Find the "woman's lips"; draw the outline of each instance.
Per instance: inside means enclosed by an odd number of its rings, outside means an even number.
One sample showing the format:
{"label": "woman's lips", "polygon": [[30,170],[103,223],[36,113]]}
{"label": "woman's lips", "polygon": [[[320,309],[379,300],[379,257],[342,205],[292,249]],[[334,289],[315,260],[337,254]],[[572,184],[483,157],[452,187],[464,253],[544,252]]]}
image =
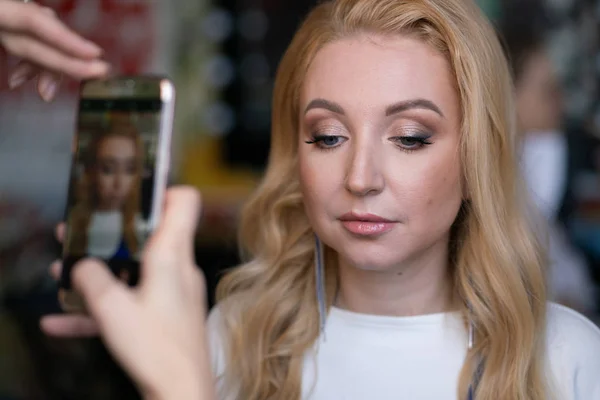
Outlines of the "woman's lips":
{"label": "woman's lips", "polygon": [[355,235],[364,236],[374,236],[383,234],[391,230],[397,222],[392,220],[387,219],[374,214],[364,214],[352,212],[342,215],[339,219],[346,230]]}

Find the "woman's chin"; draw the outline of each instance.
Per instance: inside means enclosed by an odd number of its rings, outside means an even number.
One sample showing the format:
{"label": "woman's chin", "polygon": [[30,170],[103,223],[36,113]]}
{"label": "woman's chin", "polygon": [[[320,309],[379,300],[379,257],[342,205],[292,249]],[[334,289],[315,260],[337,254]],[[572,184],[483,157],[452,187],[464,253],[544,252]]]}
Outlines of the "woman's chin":
{"label": "woman's chin", "polygon": [[360,252],[353,251],[351,252],[346,252],[342,257],[343,263],[349,267],[357,269],[362,271],[383,272],[391,271],[398,265],[401,263],[398,259],[397,254],[391,255],[382,254],[382,252],[373,252],[372,254],[368,252]]}

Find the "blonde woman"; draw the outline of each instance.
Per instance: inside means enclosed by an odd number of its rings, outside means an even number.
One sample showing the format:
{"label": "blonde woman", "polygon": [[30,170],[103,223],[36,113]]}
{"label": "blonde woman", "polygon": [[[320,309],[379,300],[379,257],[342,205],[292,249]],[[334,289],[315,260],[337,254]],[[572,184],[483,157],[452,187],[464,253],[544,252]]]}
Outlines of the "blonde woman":
{"label": "blonde woman", "polygon": [[50,316],[42,322],[47,333],[66,336],[99,332],[147,398],[209,398],[213,390],[206,367],[206,335],[208,335],[218,399],[534,399],[592,399],[600,397],[600,331],[581,315],[546,301],[543,247],[534,232],[516,168],[514,114],[510,74],[495,34],[473,2],[462,0],[339,0],[318,5],[301,26],[281,63],[274,88],[272,146],[266,177],[244,211],[240,238],[248,261],[225,277],[219,288],[219,303],[204,327],[199,297],[204,291],[193,266],[192,249],[196,199],[184,189],[172,192],[162,225],[145,253],[141,286],[135,290],[124,289],[98,262],[86,261],[74,270],[75,287],[86,296],[94,321],[75,316]]}

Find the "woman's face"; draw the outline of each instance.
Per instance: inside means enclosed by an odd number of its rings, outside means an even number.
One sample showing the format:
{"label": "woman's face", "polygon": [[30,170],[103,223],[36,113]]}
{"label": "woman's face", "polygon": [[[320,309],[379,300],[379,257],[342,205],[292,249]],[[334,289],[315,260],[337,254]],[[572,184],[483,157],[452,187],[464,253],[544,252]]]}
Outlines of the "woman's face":
{"label": "woman's face", "polygon": [[136,151],[134,141],[128,138],[113,136],[100,141],[97,151],[97,163],[95,169],[95,178],[99,203],[98,208],[102,210],[116,210],[122,208],[128,196],[135,178],[136,170]]}
{"label": "woman's face", "polygon": [[300,109],[299,162],[301,183],[306,210],[314,230],[325,243],[337,251],[343,261],[359,268],[384,271],[420,258],[436,245],[445,255],[448,244],[449,231],[462,202],[461,173],[459,156],[460,106],[447,61],[427,44],[411,38],[398,37],[362,36],[331,43],[321,49],[308,70],[301,98]]}

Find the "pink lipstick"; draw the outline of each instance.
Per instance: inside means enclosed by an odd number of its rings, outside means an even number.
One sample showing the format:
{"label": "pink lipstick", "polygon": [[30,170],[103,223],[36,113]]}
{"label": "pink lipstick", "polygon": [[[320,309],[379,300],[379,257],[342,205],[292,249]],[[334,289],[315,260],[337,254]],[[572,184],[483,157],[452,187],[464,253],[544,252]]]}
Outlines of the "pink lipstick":
{"label": "pink lipstick", "polygon": [[379,216],[374,214],[364,214],[353,212],[342,215],[339,219],[346,230],[355,235],[362,236],[378,236],[391,230],[397,222]]}

